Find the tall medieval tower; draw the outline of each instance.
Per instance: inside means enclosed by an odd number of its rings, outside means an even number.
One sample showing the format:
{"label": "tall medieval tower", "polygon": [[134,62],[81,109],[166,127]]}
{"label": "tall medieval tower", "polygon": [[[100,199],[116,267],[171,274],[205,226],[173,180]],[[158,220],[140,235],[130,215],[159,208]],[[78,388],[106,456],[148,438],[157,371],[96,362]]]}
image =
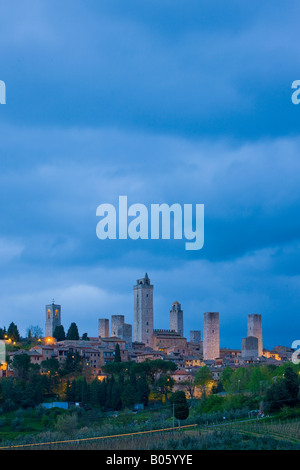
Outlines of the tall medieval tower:
{"label": "tall medieval tower", "polygon": [[263,348],[262,327],[262,316],[259,314],[251,314],[249,315],[248,316],[248,322],[247,337],[251,336],[252,337],[256,337],[258,340],[258,357],[259,357],[263,355]]}
{"label": "tall medieval tower", "polygon": [[137,283],[134,287],[134,341],[144,343],[146,347],[152,347],[153,341],[153,285],[150,284],[150,280],[146,272],[145,278],[137,280]]}
{"label": "tall medieval tower", "polygon": [[203,345],[203,354],[204,360],[214,360],[219,357],[220,353],[219,340],[219,312],[205,312],[204,315],[204,322]]}
{"label": "tall medieval tower", "polygon": [[102,338],[106,338],[109,337],[109,319],[108,319],[103,318],[98,320],[98,336]]}
{"label": "tall medieval tower", "polygon": [[173,331],[178,332],[182,337],[183,335],[183,312],[181,309],[181,304],[177,301],[176,301],[172,304],[172,308],[170,312],[170,330]]}
{"label": "tall medieval tower", "polygon": [[48,336],[52,337],[54,331],[56,327],[61,325],[61,306],[54,303],[54,300],[51,305],[46,305],[45,310],[46,314],[45,329],[45,334],[46,338]]}

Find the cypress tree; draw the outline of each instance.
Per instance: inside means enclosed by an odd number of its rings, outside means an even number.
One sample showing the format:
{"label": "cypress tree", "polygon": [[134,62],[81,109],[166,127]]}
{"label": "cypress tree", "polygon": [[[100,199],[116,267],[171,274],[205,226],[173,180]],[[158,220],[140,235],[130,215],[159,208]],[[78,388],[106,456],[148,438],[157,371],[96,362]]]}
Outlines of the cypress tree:
{"label": "cypress tree", "polygon": [[72,322],[67,333],[67,335],[66,339],[69,340],[79,340],[79,335],[78,328],[75,322]]}
{"label": "cypress tree", "polygon": [[180,426],[180,421],[183,420],[187,419],[189,415],[189,407],[186,398],[185,393],[182,391],[177,391],[171,396],[171,401],[174,405],[174,415],[177,420],[178,418],[179,424],[179,428]]}
{"label": "cypress tree", "polygon": [[12,321],[11,324],[10,324],[7,332],[8,338],[9,338],[13,341],[18,342],[20,338],[19,332],[17,326]]}
{"label": "cypress tree", "polygon": [[121,357],[119,344],[117,342],[115,349],[115,351],[114,362],[118,363],[121,362]]}
{"label": "cypress tree", "polygon": [[58,341],[63,341],[67,338],[66,337],[63,325],[59,325],[58,327],[57,325],[53,333],[53,337]]}

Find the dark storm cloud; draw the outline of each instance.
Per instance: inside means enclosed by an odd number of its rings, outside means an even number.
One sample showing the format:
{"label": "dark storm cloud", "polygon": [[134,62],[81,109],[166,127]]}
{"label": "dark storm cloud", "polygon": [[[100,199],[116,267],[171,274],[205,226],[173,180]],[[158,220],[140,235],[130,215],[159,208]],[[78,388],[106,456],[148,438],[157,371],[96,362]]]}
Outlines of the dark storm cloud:
{"label": "dark storm cloud", "polygon": [[267,135],[275,136],[297,131],[297,113],[290,100],[291,84],[297,76],[299,61],[295,52],[295,39],[298,33],[297,17],[300,7],[294,0],[286,9],[281,2],[270,5],[252,1],[251,6],[235,2],[210,2],[209,6],[202,2],[131,2],[42,2],[32,1],[28,3],[18,2],[14,13],[8,4],[3,6],[1,18],[2,72],[8,84],[9,105],[6,111],[6,118],[19,123],[69,126],[104,125],[189,136],[196,138],[204,135],[257,138]]}
{"label": "dark storm cloud", "polygon": [[[269,343],[290,342],[299,325],[297,310],[299,298],[299,146],[298,127],[300,110],[291,103],[291,82],[299,77],[299,56],[297,50],[299,2],[265,2],[215,1],[208,2],[171,0],[62,2],[30,0],[26,2],[2,3],[0,19],[1,77],[7,84],[7,104],[0,107],[0,127],[1,147],[0,173],[1,201],[0,206],[1,306],[23,330],[30,324],[43,323],[43,307],[54,296],[62,305],[66,325],[76,318],[81,330],[96,336],[97,318],[105,314],[125,313],[132,322],[132,284],[147,271],[155,287],[155,326],[167,328],[170,303],[180,299],[184,310],[186,331],[202,326],[202,312],[219,309],[222,321],[222,345],[239,347],[248,313],[262,313]],[[103,202],[116,203],[120,194],[128,195],[129,203],[205,203],[205,241],[203,250],[196,253],[185,252],[183,243],[153,241],[101,242],[96,238],[96,207]]]}

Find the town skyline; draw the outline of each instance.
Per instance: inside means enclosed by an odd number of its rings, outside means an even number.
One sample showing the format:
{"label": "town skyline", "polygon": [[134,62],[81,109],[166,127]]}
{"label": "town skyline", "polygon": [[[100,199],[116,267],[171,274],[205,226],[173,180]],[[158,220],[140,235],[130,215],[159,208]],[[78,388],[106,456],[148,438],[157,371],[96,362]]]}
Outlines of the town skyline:
{"label": "town skyline", "polygon": [[[298,1],[290,0],[289,9],[278,3],[271,8],[255,0],[250,5],[216,2],[149,1],[79,2],[38,2],[16,0],[16,15],[6,3],[1,10],[0,41],[4,45],[0,79],[6,84],[6,104],[0,106],[1,154],[0,166],[2,198],[0,204],[0,324],[12,317],[24,335],[29,324],[40,324],[44,305],[54,298],[62,305],[65,322],[75,320],[81,330],[96,331],[94,319],[103,314],[125,313],[132,320],[132,282],[144,272],[149,271],[156,286],[154,316],[157,327],[164,327],[170,306],[176,298],[182,303],[187,330],[199,328],[202,311],[219,311],[223,342],[237,347],[245,329],[244,315],[254,312],[263,314],[266,339],[271,347],[279,343],[291,345],[300,329],[299,301],[300,297],[299,247],[300,171],[299,106],[292,103],[292,83],[299,78],[299,60],[294,39],[298,34]],[[153,204],[205,204],[205,232],[203,249],[192,252],[185,250],[181,240],[98,240],[96,232],[97,221],[96,210],[103,202],[117,206],[119,195],[127,195],[129,206],[137,202],[148,208]]]}
{"label": "town skyline", "polygon": [[[78,327],[80,336],[86,332],[88,336],[97,337],[99,329],[98,323],[101,317],[109,319],[109,332],[111,327],[110,322],[112,317],[121,316],[125,317],[125,322],[131,325],[134,332],[134,318],[133,311],[127,314],[122,311],[109,313],[105,315],[100,315],[96,318],[90,318],[90,324],[94,325],[90,329],[85,328],[86,322],[72,319],[72,315],[64,315],[64,306],[53,297],[51,301],[44,305],[42,315],[39,323],[35,324],[32,322],[27,325],[27,327],[22,329],[22,325],[18,325],[21,336],[25,337],[30,326],[38,326],[43,333],[43,336],[48,336],[45,324],[45,314],[44,310],[47,305],[58,305],[60,309],[60,321],[66,331],[70,324],[74,321]],[[153,307],[153,329],[158,330],[172,330],[171,325],[170,312],[173,304],[179,302],[180,307],[183,311],[183,335],[190,342],[190,331],[201,331],[201,341],[203,341],[204,321],[205,312],[212,312],[212,310],[207,310],[198,314],[198,322],[192,324],[197,326],[191,329],[185,322],[185,312],[184,307],[180,301],[176,298],[170,305],[169,311],[165,314],[164,318],[161,318],[159,323],[155,317],[155,310]],[[222,312],[218,312],[219,316],[220,342],[220,348],[242,349],[242,339],[247,336],[247,318],[251,315],[257,314],[261,316],[263,321],[264,343],[266,349],[273,349],[274,346],[282,346],[291,347],[291,344],[284,344],[284,342],[270,343],[264,324],[264,318],[263,314],[255,312],[249,312],[242,315],[244,331],[240,328],[240,336],[235,338],[232,345],[222,341],[223,337],[222,324]],[[154,287],[153,300],[153,306],[155,303],[155,289]],[[88,315],[88,304],[85,311]],[[133,291],[132,293],[132,308],[133,306]],[[9,325],[0,325],[6,327]],[[135,340],[133,333],[133,342]],[[148,276],[147,272],[144,276]]]}

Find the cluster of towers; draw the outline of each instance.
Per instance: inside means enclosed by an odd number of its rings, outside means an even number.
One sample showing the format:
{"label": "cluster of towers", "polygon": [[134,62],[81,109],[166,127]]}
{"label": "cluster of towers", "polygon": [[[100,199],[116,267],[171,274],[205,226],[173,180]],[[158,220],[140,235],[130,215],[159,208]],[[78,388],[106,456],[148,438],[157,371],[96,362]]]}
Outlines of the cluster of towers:
{"label": "cluster of towers", "polygon": [[[262,324],[262,316],[259,314],[248,314],[247,336],[242,339],[242,356],[244,359],[261,357],[263,353]],[[204,325],[203,348],[203,356],[204,360],[214,360],[220,356],[219,318],[219,312],[206,312],[204,315]]]}
{"label": "cluster of towers", "polygon": [[[153,338],[155,334],[153,316],[153,287],[146,272],[145,277],[137,280],[134,290],[134,341],[138,343],[143,343],[147,347],[153,347]],[[219,312],[205,312],[203,322],[203,360],[214,360],[220,356]],[[262,331],[262,317],[258,314],[249,314],[248,321],[247,337],[242,339],[242,355],[244,358],[253,357],[259,357],[263,354]],[[125,324],[123,315],[113,315],[111,319],[111,336],[118,336],[127,342],[127,344],[132,344],[132,332],[131,325]],[[175,301],[172,305],[170,313],[170,332],[176,332],[182,337],[184,336],[183,321],[183,311],[179,302]],[[99,319],[99,336],[104,337],[109,336],[109,319]],[[201,342],[201,330],[192,330],[190,333],[190,342],[200,344]]]}
{"label": "cluster of towers", "polygon": [[98,336],[102,338],[114,337],[118,337],[124,340],[128,349],[130,349],[132,345],[132,325],[125,323],[125,315],[112,315],[111,320],[111,333],[109,330],[109,319],[98,319]]}
{"label": "cluster of towers", "polygon": [[[102,338],[114,337],[118,337],[124,340],[128,349],[132,348],[133,336],[135,343],[142,343],[147,347],[152,348],[154,335],[159,330],[154,330],[153,311],[153,286],[146,272],[144,279],[138,279],[134,289],[134,323],[132,332],[132,325],[125,322],[125,315],[111,315],[111,329],[109,329],[109,319],[105,318],[98,319],[98,336]],[[205,312],[203,322],[203,360],[214,360],[220,356],[219,312]],[[262,327],[262,317],[258,314],[249,314],[248,321],[247,336],[242,339],[242,357],[246,358],[251,357],[259,357],[263,355]],[[53,303],[46,306],[46,315],[45,336],[52,336],[55,328],[61,324],[61,306]],[[170,315],[170,330],[162,330],[165,332],[176,332],[179,338],[184,338],[183,319],[183,313],[180,303],[177,301],[172,304]],[[190,333],[190,342],[200,344],[201,342],[201,330],[192,330]]]}

